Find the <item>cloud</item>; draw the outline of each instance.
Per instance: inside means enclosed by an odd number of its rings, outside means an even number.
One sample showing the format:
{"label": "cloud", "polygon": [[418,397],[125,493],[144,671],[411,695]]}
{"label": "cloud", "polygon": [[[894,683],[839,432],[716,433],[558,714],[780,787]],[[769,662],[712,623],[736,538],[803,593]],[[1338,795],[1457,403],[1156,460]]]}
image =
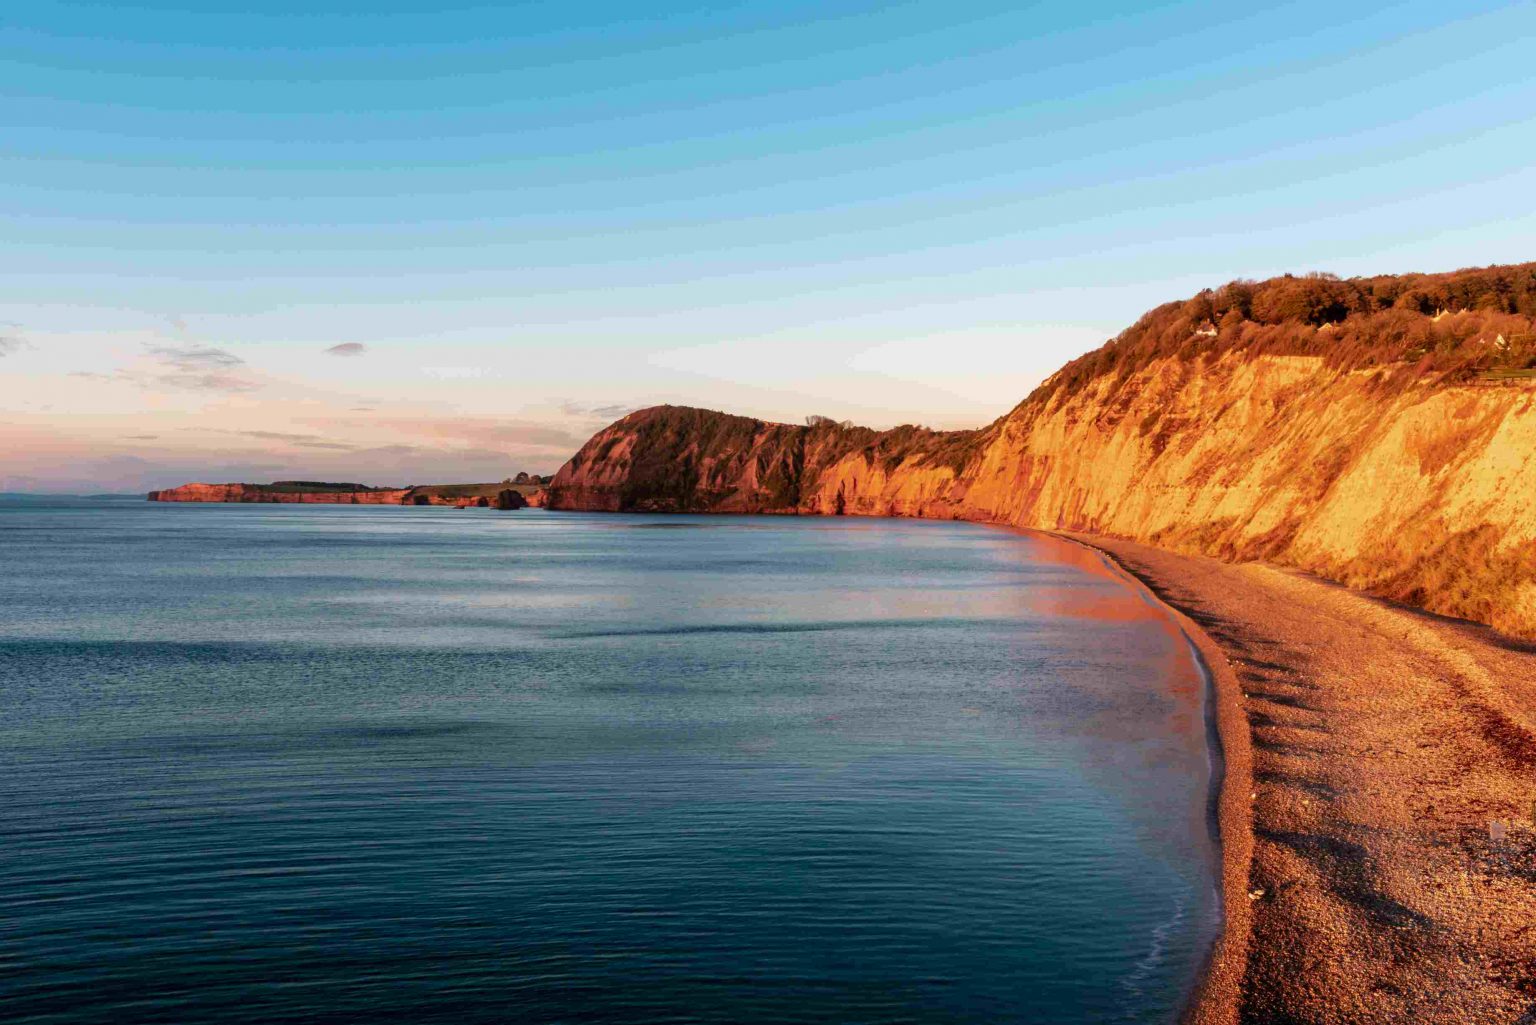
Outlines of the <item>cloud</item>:
{"label": "cloud", "polygon": [[623,416],[631,412],[638,407],[631,404],[604,404],[600,405],[579,403],[568,401],[562,403],[560,407],[562,412],[568,416],[589,417],[595,417],[605,419],[615,419]]}
{"label": "cloud", "polygon": [[70,371],[68,376],[85,380],[128,383],[152,391],[165,389],[232,393],[253,391],[263,386],[258,378],[250,372],[244,360],[222,349],[204,345],[145,345],[143,357],[128,366],[114,369],[109,372],[86,370]]}
{"label": "cloud", "polygon": [[[308,448],[339,451],[355,451],[360,446],[328,440],[319,435],[283,432],[260,430],[208,429],[215,433],[250,438],[265,441],[274,441]],[[194,427],[187,430],[200,430]]]}
{"label": "cloud", "polygon": [[208,370],[221,370],[241,366],[245,362],[239,357],[213,346],[149,346],[150,354],[167,365],[184,372],[196,372]]}
{"label": "cloud", "polygon": [[433,451],[456,457],[472,452],[500,451],[504,458],[534,461],[546,457],[562,461],[581,446],[591,433],[583,427],[573,432],[561,425],[531,420],[507,419],[479,416],[420,416],[408,417],[371,414],[346,416],[299,417],[291,425],[313,428],[321,434],[398,441],[422,452]]}
{"label": "cloud", "polygon": [[480,417],[445,417],[441,418],[398,419],[377,421],[375,426],[422,438],[445,439],[483,447],[496,446],[523,446],[555,449],[565,453],[574,452],[587,439],[555,426],[531,421],[503,420]]}
{"label": "cloud", "polygon": [[[149,375],[148,382],[177,389],[197,391],[239,392],[254,390],[260,386],[240,370],[246,364],[241,358],[223,350],[208,346],[189,345],[185,346],[151,346],[146,350],[152,359],[166,369]],[[146,379],[138,375],[124,374],[131,379],[144,383]]]}
{"label": "cloud", "polygon": [[348,342],[331,346],[323,350],[325,354],[338,357],[355,357],[363,354],[368,350],[364,344],[356,342]]}
{"label": "cloud", "polygon": [[233,393],[251,391],[256,389],[260,386],[242,376],[226,374],[208,373],[204,374],[170,374],[158,376],[155,380],[165,386],[184,390],[195,391],[228,392]]}
{"label": "cloud", "polygon": [[15,353],[26,347],[26,343],[21,339],[11,336],[0,336],[0,357],[10,355]]}
{"label": "cloud", "polygon": [[355,445],[331,441],[318,436],[255,430],[229,432],[260,440],[281,441],[298,446],[341,451],[350,451],[356,449]]}

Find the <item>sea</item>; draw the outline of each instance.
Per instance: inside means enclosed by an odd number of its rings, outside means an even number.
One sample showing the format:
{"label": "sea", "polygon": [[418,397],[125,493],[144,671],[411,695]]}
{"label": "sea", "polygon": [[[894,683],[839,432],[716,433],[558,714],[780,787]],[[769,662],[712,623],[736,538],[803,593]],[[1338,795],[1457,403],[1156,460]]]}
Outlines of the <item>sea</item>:
{"label": "sea", "polygon": [[1160,606],[1092,551],[1058,538],[973,524],[896,519],[639,515],[348,506],[155,504],[136,499],[0,499],[0,1021],[19,1023],[744,1023],[1171,1023],[1180,1015],[1220,926],[1207,679],[1188,640]]}

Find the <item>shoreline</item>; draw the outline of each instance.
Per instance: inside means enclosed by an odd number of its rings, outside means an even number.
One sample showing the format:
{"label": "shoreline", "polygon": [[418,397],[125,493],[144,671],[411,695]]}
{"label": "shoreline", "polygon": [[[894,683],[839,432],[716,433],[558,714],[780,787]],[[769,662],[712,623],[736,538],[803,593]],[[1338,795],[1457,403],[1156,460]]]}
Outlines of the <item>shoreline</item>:
{"label": "shoreline", "polygon": [[1236,1021],[1240,989],[1247,961],[1251,912],[1246,886],[1252,853],[1252,814],[1244,795],[1252,792],[1252,764],[1247,717],[1242,708],[1238,683],[1225,653],[1197,622],[1156,592],[1148,582],[1127,568],[1114,554],[1085,535],[1021,528],[1024,533],[1038,533],[1080,546],[1103,559],[1108,568],[1173,619],[1190,648],[1192,658],[1205,683],[1204,714],[1211,764],[1208,820],[1213,829],[1219,872],[1215,881],[1222,915],[1219,933],[1203,957],[1179,1020],[1182,1025],[1224,1025]]}
{"label": "shoreline", "polygon": [[1043,530],[1102,555],[1173,614],[1211,674],[1226,771],[1217,804],[1221,845],[1223,926],[1182,1021],[1202,1025],[1243,1021],[1510,1023],[1536,1021],[1536,765],[1536,646],[1511,641],[1486,628],[1400,606],[1307,575],[1258,563],[1232,564],[1113,538]]}

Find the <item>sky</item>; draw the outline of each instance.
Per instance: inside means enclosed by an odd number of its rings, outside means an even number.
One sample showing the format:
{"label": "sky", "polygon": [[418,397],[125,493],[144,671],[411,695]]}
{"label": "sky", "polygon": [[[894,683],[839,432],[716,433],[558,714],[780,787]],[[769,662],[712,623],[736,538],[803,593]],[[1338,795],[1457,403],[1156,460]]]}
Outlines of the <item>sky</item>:
{"label": "sky", "polygon": [[551,473],[595,430],[632,409],[669,401],[796,423],[812,413],[879,426],[973,427],[998,417],[1065,361],[1104,342],[1155,305],[1234,278],[1322,270],[1346,276],[1536,260],[1536,78],[1529,74],[1536,6],[1529,3],[1043,3],[671,3],[171,2],[26,2],[0,22],[0,491],[137,491],[195,480],[337,479],[384,485],[499,480],[520,470]]}

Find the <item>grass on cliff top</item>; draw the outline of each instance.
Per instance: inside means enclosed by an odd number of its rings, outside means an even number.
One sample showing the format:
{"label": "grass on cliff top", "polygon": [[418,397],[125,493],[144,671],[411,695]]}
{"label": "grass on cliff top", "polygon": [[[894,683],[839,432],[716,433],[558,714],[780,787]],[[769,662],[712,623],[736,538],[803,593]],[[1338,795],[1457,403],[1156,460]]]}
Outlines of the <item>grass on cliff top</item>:
{"label": "grass on cliff top", "polygon": [[1343,279],[1324,274],[1279,277],[1257,282],[1242,279],[1154,309],[1106,345],[1071,362],[1042,384],[1025,402],[1045,402],[1057,395],[1072,395],[1093,381],[1112,374],[1119,383],[1156,360],[1173,357],[1191,361],[1238,351],[1253,355],[1299,355],[1320,357],[1329,365],[1344,371],[1387,366],[1404,372],[1392,375],[1399,387],[1427,378],[1450,383],[1483,379],[1518,380],[1536,370],[1536,263],[1470,269],[1440,274],[1407,274]]}

